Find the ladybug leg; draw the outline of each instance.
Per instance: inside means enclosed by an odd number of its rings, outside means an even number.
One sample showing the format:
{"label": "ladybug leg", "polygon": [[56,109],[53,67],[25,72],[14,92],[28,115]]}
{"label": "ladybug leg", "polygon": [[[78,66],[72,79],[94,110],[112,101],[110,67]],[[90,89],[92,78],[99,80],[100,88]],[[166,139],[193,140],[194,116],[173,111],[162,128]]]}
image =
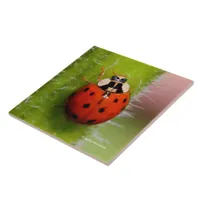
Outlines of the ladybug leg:
{"label": "ladybug leg", "polygon": [[105,69],[102,65],[101,70],[101,72],[98,78],[98,81],[100,81],[102,76],[103,76],[105,72]]}
{"label": "ladybug leg", "polygon": [[86,77],[84,76],[83,75],[82,80],[88,83],[90,83]]}

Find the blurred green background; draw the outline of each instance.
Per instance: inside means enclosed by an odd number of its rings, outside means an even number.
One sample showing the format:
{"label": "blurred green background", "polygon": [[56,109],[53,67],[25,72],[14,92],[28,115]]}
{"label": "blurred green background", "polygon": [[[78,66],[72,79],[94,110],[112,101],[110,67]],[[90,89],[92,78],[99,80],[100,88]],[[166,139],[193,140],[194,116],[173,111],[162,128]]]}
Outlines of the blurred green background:
{"label": "blurred green background", "polygon": [[120,115],[109,121],[98,125],[80,125],[66,119],[64,115],[64,102],[69,95],[86,83],[81,78],[84,76],[91,82],[96,83],[102,67],[103,65],[105,68],[105,75],[101,78],[107,78],[113,76],[113,70],[118,74],[126,75],[132,92],[131,95],[133,101],[135,95],[139,93],[154,80],[158,78],[165,71],[137,61],[103,49],[98,47],[94,46],[66,68],[22,102],[9,112],[12,115],[38,128],[43,131],[55,136],[79,150],[105,163],[109,163],[113,158],[117,156],[136,135],[149,123],[134,116],[134,107],[125,109]]}

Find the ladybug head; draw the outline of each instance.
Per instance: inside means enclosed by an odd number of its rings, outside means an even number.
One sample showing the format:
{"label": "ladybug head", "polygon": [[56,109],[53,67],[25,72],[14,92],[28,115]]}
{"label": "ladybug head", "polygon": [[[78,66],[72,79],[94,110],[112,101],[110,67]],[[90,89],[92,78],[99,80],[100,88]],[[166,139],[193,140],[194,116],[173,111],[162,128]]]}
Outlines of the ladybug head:
{"label": "ladybug head", "polygon": [[124,93],[129,91],[129,84],[127,82],[127,78],[126,78],[123,76],[117,75],[112,76],[111,78],[107,78],[102,80],[98,82],[98,86],[102,89],[109,92],[116,93]]}
{"label": "ladybug head", "polygon": [[125,83],[127,80],[128,79],[122,76],[119,76],[115,75],[111,77],[111,80],[114,81],[121,83]]}

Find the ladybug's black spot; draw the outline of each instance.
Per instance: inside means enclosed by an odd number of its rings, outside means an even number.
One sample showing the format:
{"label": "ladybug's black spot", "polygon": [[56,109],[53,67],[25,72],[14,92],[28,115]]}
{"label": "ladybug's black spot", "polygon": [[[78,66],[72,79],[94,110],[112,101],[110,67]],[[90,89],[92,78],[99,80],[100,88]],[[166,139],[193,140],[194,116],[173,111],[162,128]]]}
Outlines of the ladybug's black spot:
{"label": "ladybug's black spot", "polygon": [[85,108],[87,108],[91,105],[89,104],[84,104],[83,107]]}
{"label": "ladybug's black spot", "polygon": [[89,90],[89,88],[85,88],[84,91],[85,92]]}
{"label": "ladybug's black spot", "polygon": [[91,92],[89,95],[91,96],[95,94],[95,92]]}
{"label": "ladybug's black spot", "polygon": [[117,97],[113,102],[115,103],[119,102],[118,101]]}
{"label": "ladybug's black spot", "polygon": [[126,97],[123,101],[125,103],[127,101]]}
{"label": "ladybug's black spot", "polygon": [[76,114],[72,113],[71,117],[72,115],[72,118],[77,119],[78,117]]}
{"label": "ladybug's black spot", "polygon": [[85,123],[90,124],[91,124],[97,121],[94,119],[91,120],[89,120]]}
{"label": "ladybug's black spot", "polygon": [[100,108],[98,111],[101,113],[105,111],[105,109],[104,108]]}

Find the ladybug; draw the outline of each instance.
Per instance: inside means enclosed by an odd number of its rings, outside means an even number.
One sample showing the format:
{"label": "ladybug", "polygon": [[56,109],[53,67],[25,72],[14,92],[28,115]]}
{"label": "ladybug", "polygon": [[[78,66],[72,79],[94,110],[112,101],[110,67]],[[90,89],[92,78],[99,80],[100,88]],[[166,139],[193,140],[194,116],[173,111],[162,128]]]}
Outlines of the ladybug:
{"label": "ladybug", "polygon": [[118,75],[114,75],[110,78],[108,78],[101,80],[101,76],[104,74],[104,70],[102,67],[102,72],[99,76],[98,82],[97,84],[91,83],[85,79],[88,83],[73,93],[65,102],[65,112],[68,117],[69,118],[77,123],[92,125],[101,123],[111,119],[118,115],[127,106],[130,99],[129,85],[126,80],[128,79],[123,76]]}

